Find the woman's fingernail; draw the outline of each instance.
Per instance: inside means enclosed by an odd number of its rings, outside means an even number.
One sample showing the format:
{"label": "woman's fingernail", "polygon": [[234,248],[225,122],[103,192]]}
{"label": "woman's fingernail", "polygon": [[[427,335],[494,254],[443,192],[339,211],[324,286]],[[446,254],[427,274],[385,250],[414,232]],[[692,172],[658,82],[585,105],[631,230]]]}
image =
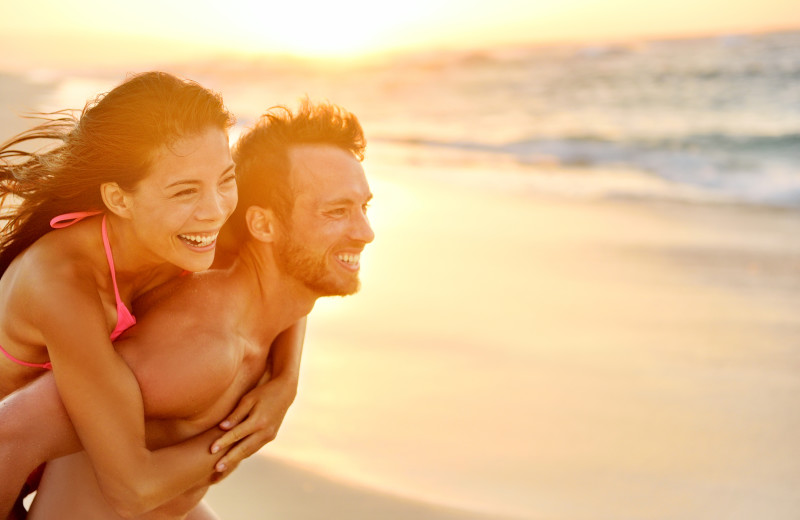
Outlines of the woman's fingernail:
{"label": "woman's fingernail", "polygon": [[220,463],[216,466],[216,470],[219,472],[223,472],[226,469],[226,465],[224,463]]}
{"label": "woman's fingernail", "polygon": [[230,422],[228,421],[223,421],[220,426],[223,428],[227,428],[230,427]]}
{"label": "woman's fingernail", "polygon": [[214,453],[217,453],[219,451],[219,447],[218,445],[214,445],[215,446],[212,446],[211,451],[212,455]]}

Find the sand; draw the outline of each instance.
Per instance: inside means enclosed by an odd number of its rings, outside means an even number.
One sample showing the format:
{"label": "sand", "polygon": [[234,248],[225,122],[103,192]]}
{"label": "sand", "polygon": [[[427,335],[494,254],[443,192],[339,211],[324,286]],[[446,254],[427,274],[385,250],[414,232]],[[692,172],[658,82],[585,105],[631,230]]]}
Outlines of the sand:
{"label": "sand", "polygon": [[206,497],[207,503],[224,519],[281,519],[304,520],[331,518],[364,518],[394,520],[417,519],[440,520],[488,520],[496,517],[466,512],[412,500],[326,477],[278,459],[255,456],[241,464],[229,478],[211,489]]}
{"label": "sand", "polygon": [[[592,519],[795,518],[800,508],[800,279],[800,211],[752,207],[561,198],[467,181],[470,172],[426,171],[382,163],[379,156],[367,164],[376,197],[372,211],[377,238],[363,257],[363,292],[354,298],[319,303],[310,321],[300,393],[277,441],[265,450],[338,480],[325,480],[275,462],[258,461],[246,476],[236,475],[213,490],[209,500],[224,518],[456,518],[414,502],[441,503],[498,517]],[[407,501],[366,490],[379,488]]]}

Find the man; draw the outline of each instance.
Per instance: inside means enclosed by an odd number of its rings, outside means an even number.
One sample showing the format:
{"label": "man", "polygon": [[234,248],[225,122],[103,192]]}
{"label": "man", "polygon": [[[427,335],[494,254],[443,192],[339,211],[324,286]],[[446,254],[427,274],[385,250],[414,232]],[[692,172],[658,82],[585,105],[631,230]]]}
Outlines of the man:
{"label": "man", "polygon": [[[135,304],[139,323],[115,345],[137,376],[144,400],[148,444],[151,449],[172,445],[214,428],[263,375],[270,345],[278,334],[311,311],[317,297],[357,292],[360,252],[374,237],[365,212],[371,196],[361,163],[365,140],[355,117],[331,105],[304,105],[296,116],[284,108],[271,111],[241,138],[234,151],[241,200],[219,247],[237,251],[229,268],[191,275],[154,290]],[[20,462],[29,465],[78,449],[77,440],[58,401],[52,378],[44,376],[1,404],[0,423],[11,418],[29,429],[23,446],[14,445],[24,455],[4,453],[0,464]],[[28,518],[92,519],[120,517],[103,497],[85,454],[76,453],[49,462]],[[148,513],[140,518],[184,519],[204,493],[208,483],[199,483],[196,489]],[[201,510],[194,510],[192,518],[208,518]]]}

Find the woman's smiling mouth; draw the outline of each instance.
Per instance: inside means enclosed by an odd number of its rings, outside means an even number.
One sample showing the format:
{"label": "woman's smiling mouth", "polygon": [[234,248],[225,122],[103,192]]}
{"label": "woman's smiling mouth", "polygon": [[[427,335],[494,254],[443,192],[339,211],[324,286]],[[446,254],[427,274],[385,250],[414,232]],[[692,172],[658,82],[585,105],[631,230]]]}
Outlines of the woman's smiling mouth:
{"label": "woman's smiling mouth", "polygon": [[215,245],[216,240],[219,233],[215,232],[213,233],[204,233],[182,234],[177,235],[179,239],[192,248],[197,249],[206,249]]}

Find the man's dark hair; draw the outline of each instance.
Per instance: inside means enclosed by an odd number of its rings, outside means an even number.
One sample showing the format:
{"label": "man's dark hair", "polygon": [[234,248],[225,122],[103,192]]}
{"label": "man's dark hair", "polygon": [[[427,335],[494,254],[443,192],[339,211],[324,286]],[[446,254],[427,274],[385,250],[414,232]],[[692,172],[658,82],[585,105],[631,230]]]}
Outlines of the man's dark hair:
{"label": "man's dark hair", "polygon": [[239,199],[237,207],[225,227],[224,233],[233,235],[225,243],[238,248],[249,236],[245,216],[247,209],[254,205],[272,209],[281,220],[286,222],[292,211],[294,198],[290,178],[291,166],[288,152],[293,145],[322,144],[334,146],[352,153],[359,160],[363,160],[366,143],[360,123],[354,115],[338,106],[330,103],[313,104],[306,99],[295,113],[284,106],[273,107],[260,117],[256,124],[242,135],[233,149],[233,158],[236,165]]}

